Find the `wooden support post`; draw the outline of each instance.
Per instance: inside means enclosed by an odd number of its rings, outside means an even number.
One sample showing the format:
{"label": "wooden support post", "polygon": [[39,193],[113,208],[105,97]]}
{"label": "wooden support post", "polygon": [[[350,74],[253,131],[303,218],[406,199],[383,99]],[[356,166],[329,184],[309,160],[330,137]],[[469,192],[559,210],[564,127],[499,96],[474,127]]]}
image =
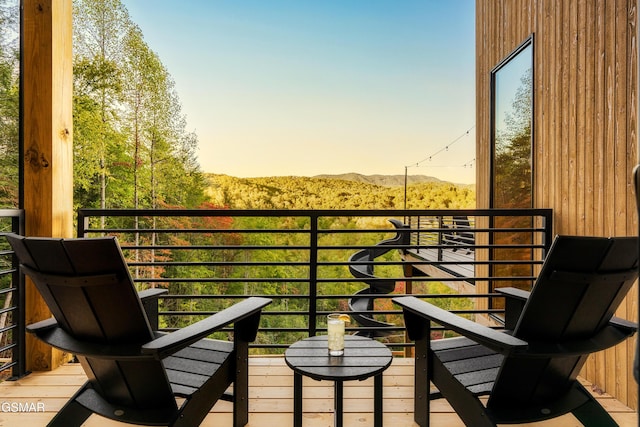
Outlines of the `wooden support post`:
{"label": "wooden support post", "polygon": [[[22,49],[21,56],[22,78],[22,125],[24,149],[24,204],[27,236],[73,237],[73,202],[72,89],[72,0],[22,0]],[[53,370],[67,358],[64,354],[45,345],[31,337],[27,337],[27,370]],[[51,317],[49,310],[31,282],[27,280],[26,299],[26,324]]]}

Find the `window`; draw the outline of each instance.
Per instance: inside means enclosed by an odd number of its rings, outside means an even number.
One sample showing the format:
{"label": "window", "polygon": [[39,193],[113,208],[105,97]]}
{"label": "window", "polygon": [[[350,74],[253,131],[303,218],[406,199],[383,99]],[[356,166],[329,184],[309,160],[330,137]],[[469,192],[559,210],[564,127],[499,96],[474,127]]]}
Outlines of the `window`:
{"label": "window", "polygon": [[[495,209],[533,208],[532,183],[533,179],[532,148],[533,78],[533,38],[530,37],[492,71],[491,80],[492,101],[491,110],[492,136],[491,207]],[[531,277],[533,273],[530,265],[519,265],[518,261],[530,260],[533,256],[533,249],[518,247],[533,244],[532,232],[512,230],[532,228],[532,220],[528,217],[496,216],[492,227],[498,229],[505,228],[504,232],[498,231],[493,234],[492,243],[503,247],[493,249],[492,260],[503,262],[492,266],[492,276],[511,277],[515,279],[492,282],[490,291],[497,287],[512,286],[524,289],[530,289],[532,282],[524,277]]]}
{"label": "window", "polygon": [[532,132],[532,112],[533,108],[532,79],[533,46],[530,38],[526,43],[499,65],[492,73],[492,96],[493,100],[492,117],[493,130],[492,141],[493,147],[492,208],[532,208]]}

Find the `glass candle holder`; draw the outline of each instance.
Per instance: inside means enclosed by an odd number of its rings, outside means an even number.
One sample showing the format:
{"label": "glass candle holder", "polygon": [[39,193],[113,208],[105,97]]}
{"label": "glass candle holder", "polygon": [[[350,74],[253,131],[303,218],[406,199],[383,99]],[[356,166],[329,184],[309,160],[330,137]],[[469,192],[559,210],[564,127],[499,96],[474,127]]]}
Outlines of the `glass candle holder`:
{"label": "glass candle holder", "polygon": [[329,314],[327,318],[328,338],[328,351],[330,356],[342,356],[344,352],[345,321],[340,318],[340,314]]}

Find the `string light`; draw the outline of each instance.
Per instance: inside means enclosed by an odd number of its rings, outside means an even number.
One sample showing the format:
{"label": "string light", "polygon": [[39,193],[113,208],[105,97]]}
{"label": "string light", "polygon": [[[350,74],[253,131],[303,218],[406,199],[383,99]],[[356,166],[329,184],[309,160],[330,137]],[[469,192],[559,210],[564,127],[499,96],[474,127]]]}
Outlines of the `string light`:
{"label": "string light", "polygon": [[468,168],[466,167],[472,168],[476,160],[475,158],[471,160],[462,165],[461,167]]}
{"label": "string light", "polygon": [[[472,127],[467,130],[461,135],[456,138],[442,148],[422,160],[410,165],[405,166],[404,181],[404,209],[408,208],[407,207],[407,192],[408,170],[409,167],[419,167],[421,163],[432,160],[432,158],[443,152],[448,152],[449,148],[457,142],[466,136],[475,128],[475,123]],[[475,157],[473,159],[458,167],[473,167],[473,163],[475,163]],[[440,167],[457,167],[455,166],[436,166],[430,165],[429,168]]]}
{"label": "string light", "polygon": [[475,128],[475,125],[474,125],[462,134],[444,146],[434,153],[415,163],[404,167],[406,168],[411,167],[417,167],[421,164],[427,161],[432,161],[432,159],[438,155],[443,152],[447,152],[451,146],[470,134],[470,132]]}

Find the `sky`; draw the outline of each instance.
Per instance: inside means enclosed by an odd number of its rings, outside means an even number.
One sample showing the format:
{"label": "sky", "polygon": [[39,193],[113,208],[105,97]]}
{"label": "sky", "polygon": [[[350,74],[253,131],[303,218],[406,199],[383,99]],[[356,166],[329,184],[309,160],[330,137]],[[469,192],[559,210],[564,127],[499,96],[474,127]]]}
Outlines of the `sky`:
{"label": "sky", "polygon": [[140,27],[148,45],[156,53],[174,79],[189,131],[197,133],[199,144],[198,158],[203,171],[242,177],[277,176],[308,176],[339,173],[428,175],[459,183],[475,182],[475,0],[122,0],[132,20]]}

